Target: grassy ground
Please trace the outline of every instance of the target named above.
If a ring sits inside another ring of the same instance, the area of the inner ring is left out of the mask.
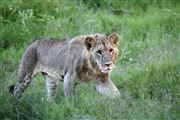
[[[176,120],[180,119],[180,34],[180,2],[175,0],[132,0],[126,1],[112,0],[84,0],[76,1],[64,0],[49,2],[49,0],[1,0],[0,3],[0,88],[0,119],[14,120],[29,119],[41,119],[45,120],[54,119],[67,120],[71,119],[76,120],[95,120],[128,119],[141,120],[148,119],[152,120],[156,119],[161,120]],[[121,41],[119,47],[120,54],[117,66],[111,74],[111,78],[118,87],[122,94],[122,98],[110,99],[106,98],[96,93],[92,86],[92,83],[78,85],[75,97],[72,101],[66,101],[63,94],[63,89],[62,82],[58,87],[58,93],[54,103],[47,103],[46,98],[45,84],[41,75],[37,76],[32,82],[30,86],[24,93],[20,103],[16,106],[12,106],[13,98],[8,91],[8,86],[17,82],[17,73],[20,60],[24,50],[32,40],[45,36],[51,36],[60,39],[73,37],[82,34],[90,34],[97,32],[107,34],[114,32],[120,33]]]

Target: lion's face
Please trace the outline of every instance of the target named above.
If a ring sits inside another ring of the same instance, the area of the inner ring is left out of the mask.
[[[89,62],[90,62],[92,67],[97,71],[95,72],[106,73],[107,73],[112,70],[112,69],[115,65],[113,64],[115,64],[117,60],[118,52],[117,46],[119,37],[118,36],[116,33],[114,33],[107,37],[106,37],[100,34],[91,35],[93,36],[91,37],[87,37],[85,41],[85,44],[89,52]]]

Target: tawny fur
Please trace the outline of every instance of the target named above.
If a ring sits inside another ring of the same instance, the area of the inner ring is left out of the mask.
[[[37,40],[30,44],[26,50],[22,58],[20,65],[19,74],[19,81],[15,87],[11,86],[10,91],[15,97],[19,99],[24,90],[28,87],[34,76],[38,73],[42,73],[46,81],[47,92],[48,100],[50,100],[55,96],[56,88],[59,80],[64,82],[64,92],[65,96],[72,96],[74,93],[76,84],[80,82],[87,82],[90,80],[95,80],[95,87],[98,92],[105,95],[110,96],[116,96],[120,94],[118,90],[113,83],[109,78],[109,72],[113,67],[117,61],[118,51],[117,47],[119,39],[118,34],[114,33],[107,37],[101,34],[97,34],[87,35],[83,35],[75,37],[75,38],[63,41],[56,40],[52,38],[48,39],[43,39]]]

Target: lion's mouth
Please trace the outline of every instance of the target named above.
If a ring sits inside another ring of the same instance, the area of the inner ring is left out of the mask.
[[[101,72],[103,73],[107,73],[112,70],[109,68],[105,68],[107,69],[101,69]]]

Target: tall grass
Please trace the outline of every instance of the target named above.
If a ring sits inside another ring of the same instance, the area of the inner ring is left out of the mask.
[[[175,0],[154,0],[150,1],[144,0],[131,0],[127,1],[123,0],[89,0],[60,1],[56,0],[51,1],[45,0],[34,0],[30,1],[24,0],[0,0],[0,7],[0,82],[0,119],[48,119],[83,119],[96,119],[100,120],[109,119],[167,119],[180,119],[180,47],[180,2]],[[54,103],[47,103],[46,98],[45,84],[41,75],[35,77],[30,86],[24,93],[20,103],[16,106],[13,106],[13,98],[8,91],[8,86],[17,83],[17,73],[21,57],[28,44],[35,39],[42,37],[52,37],[60,39],[71,38],[77,35],[95,33],[97,32],[102,33],[107,35],[113,32],[119,33],[121,37],[119,48],[120,53],[117,66],[111,74],[111,78],[118,87],[122,94],[122,98],[111,99],[105,98],[94,91],[92,83],[84,84],[80,84],[77,88],[75,97],[72,101],[68,101],[64,98],[62,82],[58,87],[57,96]]]

